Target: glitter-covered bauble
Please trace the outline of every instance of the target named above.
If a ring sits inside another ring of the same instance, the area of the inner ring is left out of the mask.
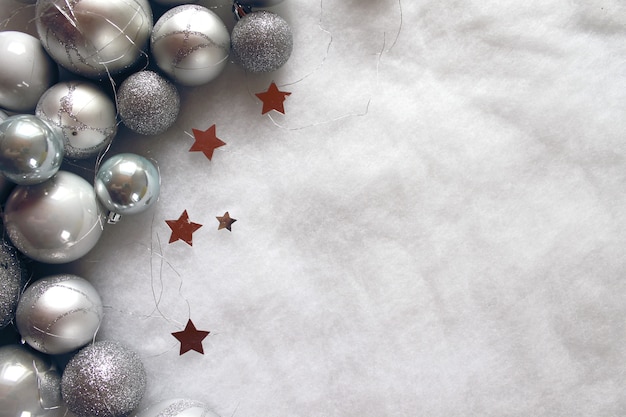
[[[136,353],[118,342],[110,341],[100,341],[84,348],[71,359],[64,370],[61,383],[62,396],[69,409],[81,417],[91,416],[104,417],[119,417],[126,416],[138,406],[143,396],[146,386],[146,374],[142,363]]]
[[[243,6],[258,7],[271,7],[283,2],[283,0],[237,0],[237,4],[238,3]]]
[[[17,112],[29,112],[34,109],[41,94],[58,80],[58,67],[46,53],[38,39],[28,34],[14,31],[0,32],[0,58],[2,62],[0,66],[0,107]]]
[[[201,402],[187,399],[172,399],[158,402],[137,413],[134,417],[220,417],[216,413],[211,410],[208,406]]]
[[[227,64],[230,51],[230,36],[226,27],[217,14],[205,7],[197,5],[182,5],[169,10],[156,22],[151,37],[151,51],[160,69],[174,81],[184,86],[196,86],[208,83],[219,75]]]
[[[147,135],[154,135],[165,132],[175,121],[180,109],[180,100],[178,92],[174,85],[153,71],[140,71],[129,76],[120,86],[117,92],[119,114],[124,124],[130,129],[140,134]]]
[[[28,273],[22,258],[14,247],[7,242],[0,240],[0,329],[5,327],[13,320],[22,289],[26,283],[28,277]]]
[[[157,201],[160,190],[160,176],[157,167],[150,161],[142,156],[130,153],[122,153],[111,157],[103,163],[96,174],[95,187],[96,193],[101,203],[110,211],[120,215],[141,213]]]
[[[77,350],[93,340],[101,322],[103,313],[102,301],[98,293],[91,283],[84,279],[75,275],[65,274],[47,277],[36,281],[25,290],[18,303],[16,314],[16,322],[17,328],[23,340],[36,350],[49,354],[62,354]]]
[[[42,44],[55,61],[70,71],[91,78],[103,78],[108,74],[119,73],[133,66],[145,51],[152,27],[153,20],[150,6],[146,0],[38,0],[36,6],[36,25],[38,34]]]
[[[40,183],[47,180],[57,173],[63,160],[64,152],[62,139],[51,127],[39,118],[33,115],[16,115],[8,118],[0,123],[0,172],[15,184],[27,185]]]
[[[60,389],[60,377],[58,373],[44,356],[32,351],[26,347],[17,345],[8,345],[0,347],[0,417],[71,417],[61,398]]]
[[[254,73],[269,72],[276,70],[281,67],[288,61],[293,49],[293,37],[291,29],[287,22],[281,17],[274,13],[262,10],[246,14],[236,24],[231,35],[231,44],[234,57],[246,70]]]
[[[52,126],[63,139],[66,157],[80,159],[95,156],[111,142],[117,131],[116,107],[112,99],[94,84],[81,81],[69,81],[54,85],[43,94],[38,103],[35,111],[36,115]]]
[[[70,262],[82,257],[94,247],[102,234],[103,226],[103,219],[93,186],[76,174],[60,170],[56,175],[43,183],[27,186],[18,186],[13,190],[6,203],[4,214],[5,229],[11,241],[20,252],[37,261],[55,264]]]

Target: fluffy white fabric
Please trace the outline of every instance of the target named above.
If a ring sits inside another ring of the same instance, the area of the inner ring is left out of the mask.
[[[294,55],[283,69],[268,75],[248,75],[232,63],[216,81],[199,88],[181,88],[182,108],[178,121],[167,133],[146,139],[123,129],[109,152],[132,151],[157,160],[162,174],[162,195],[155,209],[107,228],[99,245],[83,261],[61,267],[87,277],[99,290],[107,307],[99,338],[121,340],[141,354],[150,379],[143,405],[167,398],[184,397],[206,402],[222,416],[586,416],[622,416],[626,414],[625,376],[626,206],[626,8],[623,1],[528,0],[524,1],[287,0],[273,10],[291,22],[295,38]],[[211,335],[204,340],[204,356],[192,351],[179,357],[179,343],[169,334],[182,329],[188,318]],[[189,153],[191,128],[203,130],[214,124],[226,146],[217,149],[211,162],[200,153]],[[285,101],[286,114],[261,115],[261,104],[253,94],[265,90],[272,80],[293,94]],[[179,241],[168,245],[170,231],[164,220],[177,219],[184,210],[203,227],[193,234],[193,247]],[[216,218],[227,211],[237,220],[231,231],[219,230]],[[229,6],[217,10],[232,28]]]

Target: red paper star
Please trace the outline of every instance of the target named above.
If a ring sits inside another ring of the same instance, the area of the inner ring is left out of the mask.
[[[189,319],[185,328],[183,331],[175,332],[171,333],[175,338],[179,340],[181,344],[180,351],[180,355],[182,355],[190,350],[194,350],[202,354],[204,354],[202,342],[207,336],[211,332],[207,331],[197,330],[193,322]]]
[[[226,143],[219,139],[216,135],[216,126],[215,124],[204,131],[193,129],[192,130],[195,140],[194,144],[192,146],[189,150],[189,152],[202,152],[210,161],[213,155],[213,151],[217,148],[226,145]]]
[[[224,229],[224,228],[232,232],[231,228],[232,224],[237,221],[237,220],[230,217],[229,212],[224,212],[226,213],[222,216],[216,216],[216,217],[219,222],[218,230]]]
[[[186,209],[177,220],[166,220],[166,222],[172,231],[169,243],[172,243],[178,240],[182,240],[188,244],[188,245],[192,246],[192,234],[203,225],[195,223],[189,221],[189,217]]]
[[[267,91],[255,94],[263,103],[262,114],[265,114],[271,110],[275,110],[281,113],[285,114],[284,106],[283,104],[287,96],[291,95],[291,92],[280,91],[274,82],[272,82]]]

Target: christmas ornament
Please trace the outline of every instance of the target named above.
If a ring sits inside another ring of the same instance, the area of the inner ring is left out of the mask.
[[[61,417],[68,416],[68,411],[61,399],[60,390],[60,377],[57,372],[43,356],[35,353],[25,347],[17,345],[8,345],[0,347],[0,416],[5,417]]]
[[[7,242],[0,240],[0,329],[5,327],[13,320],[21,292],[28,278],[28,274],[22,258],[14,247]]]
[[[80,159],[95,156],[111,142],[117,131],[116,109],[113,100],[94,84],[81,81],[70,81],[54,85],[43,94],[36,107],[35,114],[53,127],[64,140],[65,157]]]
[[[207,405],[197,401],[186,399],[171,399],[158,402],[137,413],[135,417],[220,417],[210,410]]]
[[[62,397],[69,409],[80,417],[86,416],[109,417],[122,417],[127,415],[139,405],[146,388],[146,374],[142,363],[136,353],[118,342],[110,341],[100,341],[84,348],[80,351],[69,361],[62,375],[61,386]]]
[[[0,32],[0,55],[3,63],[0,67],[0,107],[17,112],[29,112],[33,110],[44,91],[57,81],[58,73],[57,65],[51,60],[42,47],[38,39],[28,34],[14,31]]]
[[[174,6],[184,4],[192,3],[196,3],[199,1],[197,0],[152,0],[154,3],[166,6]]]
[[[201,224],[190,222],[188,214],[186,210],[185,210],[177,220],[166,220],[167,225],[169,226],[172,231],[170,238],[169,243],[172,243],[178,240],[182,240],[192,247],[192,234],[202,226]]]
[[[290,92],[280,91],[274,82],[272,82],[269,87],[267,91],[255,94],[263,103],[262,114],[265,114],[273,110],[277,111],[284,114],[285,113],[284,106],[284,102],[287,96],[292,94]]]
[[[12,192],[7,201],[4,214],[5,229],[11,241],[20,252],[35,260],[52,264],[71,262],[83,256],[93,248],[102,234],[103,221],[94,190],[90,184],[78,175],[60,170],[55,176],[43,183],[27,186],[17,186]]]
[[[227,64],[230,51],[230,36],[226,27],[217,14],[205,7],[197,5],[182,5],[168,10],[155,24],[151,37],[151,51],[159,68],[174,81],[184,86],[196,86],[204,84],[216,78],[222,71]]]
[[[101,78],[108,74],[119,73],[132,67],[144,52],[152,27],[152,12],[147,0],[38,0],[36,6],[36,25],[38,34],[42,44],[54,60],[69,71],[91,78]]]
[[[9,117],[7,113],[1,110],[0,111],[0,121],[2,121]]]
[[[100,201],[109,211],[120,215],[138,213],[144,211],[157,201],[160,190],[160,175],[155,165],[147,159],[139,155],[128,153],[121,153],[110,158],[102,164],[97,173],[95,183],[96,193]]]
[[[7,118],[0,123],[0,172],[16,184],[27,185],[40,183],[47,180],[57,173],[63,160],[64,152],[62,139],[51,127],[39,118],[32,115],[18,115]]]
[[[178,92],[174,85],[153,71],[140,71],[128,77],[121,85],[117,93],[118,99],[118,110],[123,123],[132,130],[142,135],[155,135],[165,132],[175,121],[178,115],[180,106],[180,100]]]
[[[290,26],[283,18],[272,12],[262,10],[246,14],[236,23],[231,35],[231,45],[233,54],[236,60],[248,71],[255,73],[274,71],[284,65],[290,57],[293,47],[293,37]]]
[[[210,332],[208,331],[197,330],[193,322],[189,319],[184,330],[182,331],[171,333],[175,338],[180,341],[181,345],[179,354],[182,355],[187,352],[191,350],[204,354],[202,343],[203,340],[207,337]]]
[[[226,143],[219,139],[216,135],[216,125],[212,125],[210,128],[205,131],[198,130],[193,128],[192,130],[195,140],[194,144],[192,146],[189,150],[191,152],[202,152],[210,161],[213,155],[213,151],[217,148],[225,145]]]
[[[237,220],[230,217],[229,212],[224,212],[226,213],[222,216],[216,216],[217,219],[219,223],[218,230],[225,229],[229,230],[227,231],[232,231],[232,224],[237,221]]]
[[[257,7],[271,7],[283,2],[283,0],[237,0],[237,4],[238,3],[244,6]]]
[[[102,319],[103,309],[101,298],[95,288],[86,280],[75,275],[64,274],[47,277],[35,282],[24,291],[17,306],[16,319],[17,328],[23,340],[35,349],[48,354],[61,354],[70,352],[84,346],[93,339]]]

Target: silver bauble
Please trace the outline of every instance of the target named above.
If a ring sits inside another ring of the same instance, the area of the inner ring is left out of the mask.
[[[81,81],[71,81],[59,83],[53,86],[44,93],[37,104],[35,114],[53,127],[63,139],[66,157],[79,159],[95,156],[111,142],[117,131],[116,109],[113,100],[94,84]]]
[[[274,6],[283,2],[285,0],[237,0],[237,4],[238,3],[243,6],[258,7],[269,7]]]
[[[0,121],[2,121],[9,117],[9,115],[5,112],[1,110],[0,111]]]
[[[0,122],[0,172],[15,184],[27,185],[40,183],[47,180],[57,173],[63,160],[64,152],[62,139],[51,127],[39,118],[33,115],[15,115]]]
[[[61,400],[60,389],[60,377],[58,373],[44,356],[36,353],[25,347],[17,345],[8,345],[0,347],[0,417],[69,417],[67,408]]]
[[[140,134],[147,135],[154,135],[165,132],[176,120],[180,109],[180,98],[176,87],[164,78],[152,71],[140,71],[129,76],[120,86],[117,93],[119,115],[125,125],[130,129]]]
[[[220,74],[227,64],[230,51],[230,36],[226,27],[217,14],[203,6],[195,5],[182,5],[168,10],[155,24],[151,37],[151,51],[159,68],[174,81],[184,86],[196,86],[205,84],[214,79]]]
[[[26,283],[28,275],[25,265],[22,258],[14,247],[7,242],[0,240],[0,329],[6,327],[13,320],[22,289]]]
[[[96,289],[86,280],[75,275],[65,274],[47,277],[37,280],[24,291],[17,306],[16,317],[17,328],[23,340],[36,350],[49,354],[62,354],[77,350],[93,340],[101,322],[103,314],[103,308],[101,299]]]
[[[134,417],[219,417],[218,414],[214,413],[208,406],[201,402],[187,399],[171,399],[158,402],[137,413]]]
[[[12,192],[7,201],[4,213],[4,222],[6,231],[11,241],[20,252],[37,261],[56,264],[70,262],[82,257],[94,247],[102,234],[103,226],[103,217],[92,185],[76,174],[60,170],[56,175],[44,183],[28,186],[17,186]]]
[[[255,73],[274,71],[282,66],[288,61],[293,49],[293,37],[291,29],[287,22],[277,14],[262,10],[246,14],[236,24],[231,35],[231,45],[233,54],[236,60],[248,71]]]
[[[110,211],[121,215],[141,213],[157,201],[160,190],[160,176],[157,167],[150,161],[142,156],[130,153],[122,153],[114,156],[105,161],[100,167],[96,175],[95,186],[96,193],[101,203]]]
[[[102,78],[108,73],[112,74],[121,72],[133,66],[144,53],[152,28],[153,21],[151,7],[146,0],[38,0],[36,6],[36,25],[38,34],[42,44],[54,60],[69,71],[91,78]]]
[[[38,39],[28,34],[14,31],[0,32],[0,55],[2,62],[0,66],[0,107],[17,112],[29,112],[34,109],[41,94],[58,80],[58,67],[46,53]]]
[[[132,412],[140,403],[146,388],[146,375],[143,365],[135,352],[117,342],[109,341],[100,341],[84,348],[71,359],[64,370],[61,383],[62,396],[70,410],[80,416],[117,417],[125,416]]]

